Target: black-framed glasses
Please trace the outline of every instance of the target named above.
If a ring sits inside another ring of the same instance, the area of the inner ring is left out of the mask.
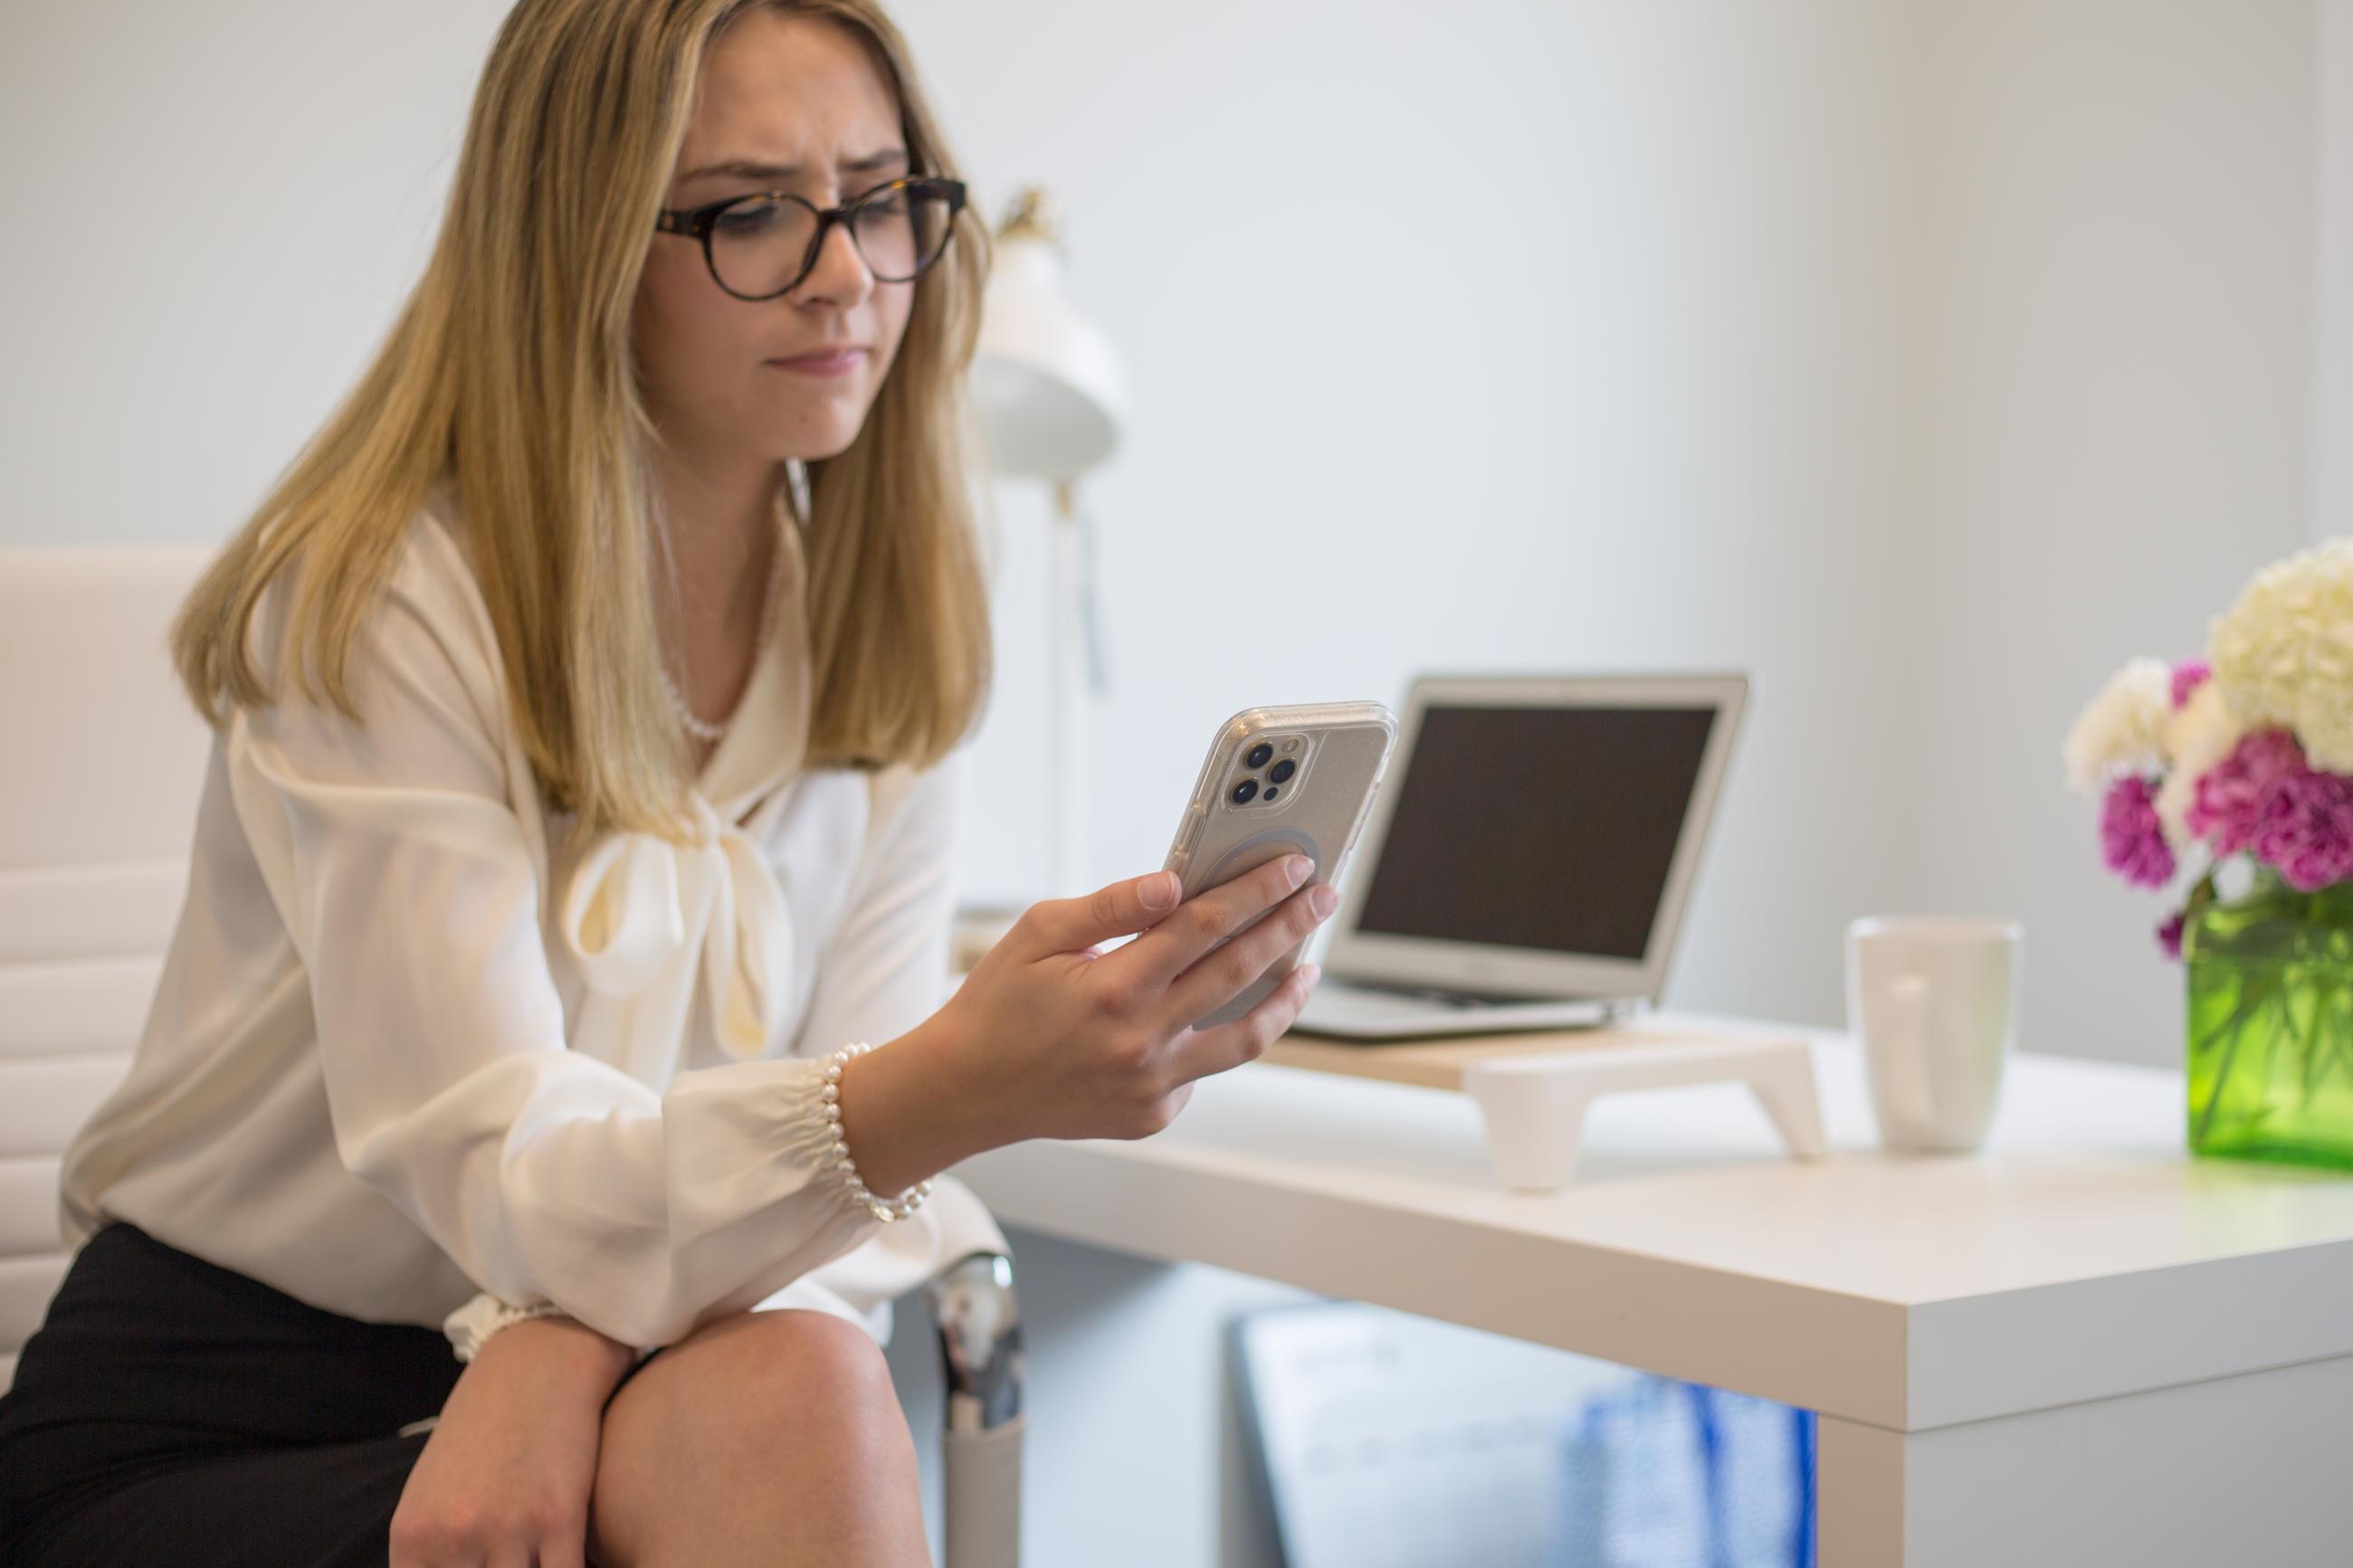
[[[797,287],[814,267],[832,225],[842,223],[873,279],[881,282],[911,282],[934,265],[945,251],[967,193],[962,181],[913,175],[887,183],[826,210],[790,192],[761,192],[738,195],[691,209],[664,209],[658,215],[657,230],[699,239],[714,279],[728,293],[748,300],[770,300]]]

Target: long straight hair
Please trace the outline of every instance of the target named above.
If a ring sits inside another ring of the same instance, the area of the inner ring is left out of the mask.
[[[691,840],[691,755],[662,690],[649,547],[655,500],[649,453],[659,436],[643,403],[629,334],[633,303],[711,42],[744,11],[764,9],[829,19],[860,39],[895,93],[913,167],[930,175],[957,176],[899,31],[871,0],[522,0],[502,23],[478,88],[441,229],[423,275],[364,374],[198,582],[174,621],[171,653],[192,701],[210,724],[272,700],[247,642],[266,587],[290,570],[286,659],[309,694],[364,723],[351,693],[351,646],[417,510],[447,482],[466,521],[469,551],[499,644],[511,716],[541,787],[556,808],[575,812],[575,843],[612,826]],[[856,438],[839,455],[807,463],[808,503],[780,486],[807,549],[813,679],[807,766],[931,765],[960,743],[984,710],[992,673],[988,596],[967,475],[979,459],[963,387],[976,342],[990,237],[967,207],[942,259],[918,280],[901,348]]]

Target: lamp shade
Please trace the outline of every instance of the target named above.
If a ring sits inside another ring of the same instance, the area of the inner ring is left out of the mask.
[[[976,404],[997,472],[1010,476],[1071,479],[1106,458],[1115,447],[1127,407],[1124,373],[1109,340],[1078,310],[1067,295],[1060,250],[1050,234],[1035,224],[1018,223],[998,237],[983,307],[983,320],[973,374]]]

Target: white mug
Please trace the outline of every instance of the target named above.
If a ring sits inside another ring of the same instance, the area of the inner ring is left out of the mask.
[[[1857,921],[1848,930],[1848,1026],[1862,1045],[1873,1110],[1883,1143],[1891,1149],[1946,1152],[1973,1152],[1984,1142],[1997,1108],[2005,1065],[2015,1046],[2020,1016],[2022,926],[2015,921],[1885,916]]]

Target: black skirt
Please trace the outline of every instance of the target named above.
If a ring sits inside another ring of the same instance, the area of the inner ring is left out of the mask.
[[[12,1389],[0,1398],[0,1561],[15,1568],[83,1568],[84,1564],[167,1563],[195,1568],[384,1568],[392,1516],[430,1430],[400,1430],[436,1416],[464,1369],[439,1329],[345,1319],[170,1246],[127,1223],[111,1220],[88,1238],[22,1353]]]

